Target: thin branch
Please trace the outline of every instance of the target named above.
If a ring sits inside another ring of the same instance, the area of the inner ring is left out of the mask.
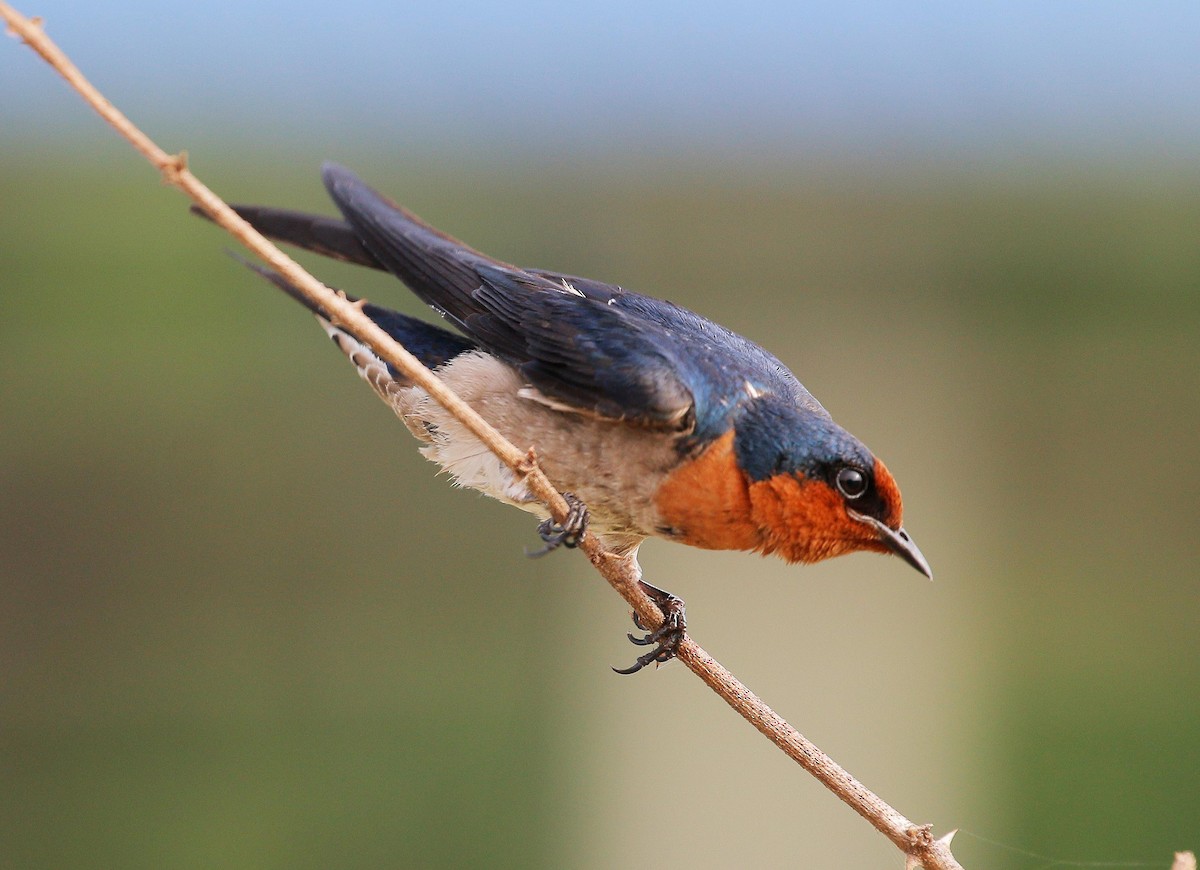
[[[245,222],[188,170],[185,154],[171,155],[161,149],[95,89],[46,35],[39,19],[29,20],[0,0],[0,12],[13,33],[42,57],[110,124],[159,170],[167,182],[183,191],[220,225],[346,329],[448,410],[524,481],[558,521],[565,521],[569,506],[539,468],[532,448],[521,452],[443,384],[441,380],[365,315],[359,306],[320,283]],[[949,837],[935,839],[928,825],[915,825],[855,779],[778,715],[692,640],[686,637],[678,649],[678,658],[746,720],[875,827],[907,855],[909,866],[935,870],[963,870],[949,850]],[[647,625],[661,625],[662,613],[639,585],[640,570],[635,559],[608,551],[594,535],[587,533],[580,545],[590,561]]]

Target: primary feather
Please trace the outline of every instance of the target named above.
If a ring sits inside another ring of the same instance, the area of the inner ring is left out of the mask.
[[[287,210],[239,206],[237,212],[267,235],[336,258],[392,272],[466,336],[518,369],[537,391],[556,404],[582,413],[683,433],[688,444],[703,443],[724,431],[747,401],[768,393],[826,419],[828,414],[779,360],[752,342],[684,308],[610,284],[551,271],[524,269],[496,260],[429,226],[410,212],[376,193],[346,168],[327,163],[322,172],[327,189],[345,218],[344,222]]]

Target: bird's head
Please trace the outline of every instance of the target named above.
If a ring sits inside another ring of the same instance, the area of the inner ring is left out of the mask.
[[[730,430],[669,478],[658,494],[660,511],[680,540],[697,546],[721,549],[744,549],[777,554],[791,562],[813,562],[861,550],[896,554],[926,576],[932,576],[928,563],[902,526],[902,503],[899,489],[887,467],[860,442],[824,414],[764,395],[746,405]]]

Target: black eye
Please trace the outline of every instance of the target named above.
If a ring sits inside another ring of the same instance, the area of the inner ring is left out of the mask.
[[[836,486],[847,499],[855,499],[863,495],[867,489],[867,481],[862,472],[855,468],[845,467],[838,471],[836,478]]]

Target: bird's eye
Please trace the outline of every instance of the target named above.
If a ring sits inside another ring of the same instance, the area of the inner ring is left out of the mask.
[[[837,472],[836,479],[836,486],[847,499],[857,499],[867,491],[867,482],[863,473],[856,468],[844,467]]]

